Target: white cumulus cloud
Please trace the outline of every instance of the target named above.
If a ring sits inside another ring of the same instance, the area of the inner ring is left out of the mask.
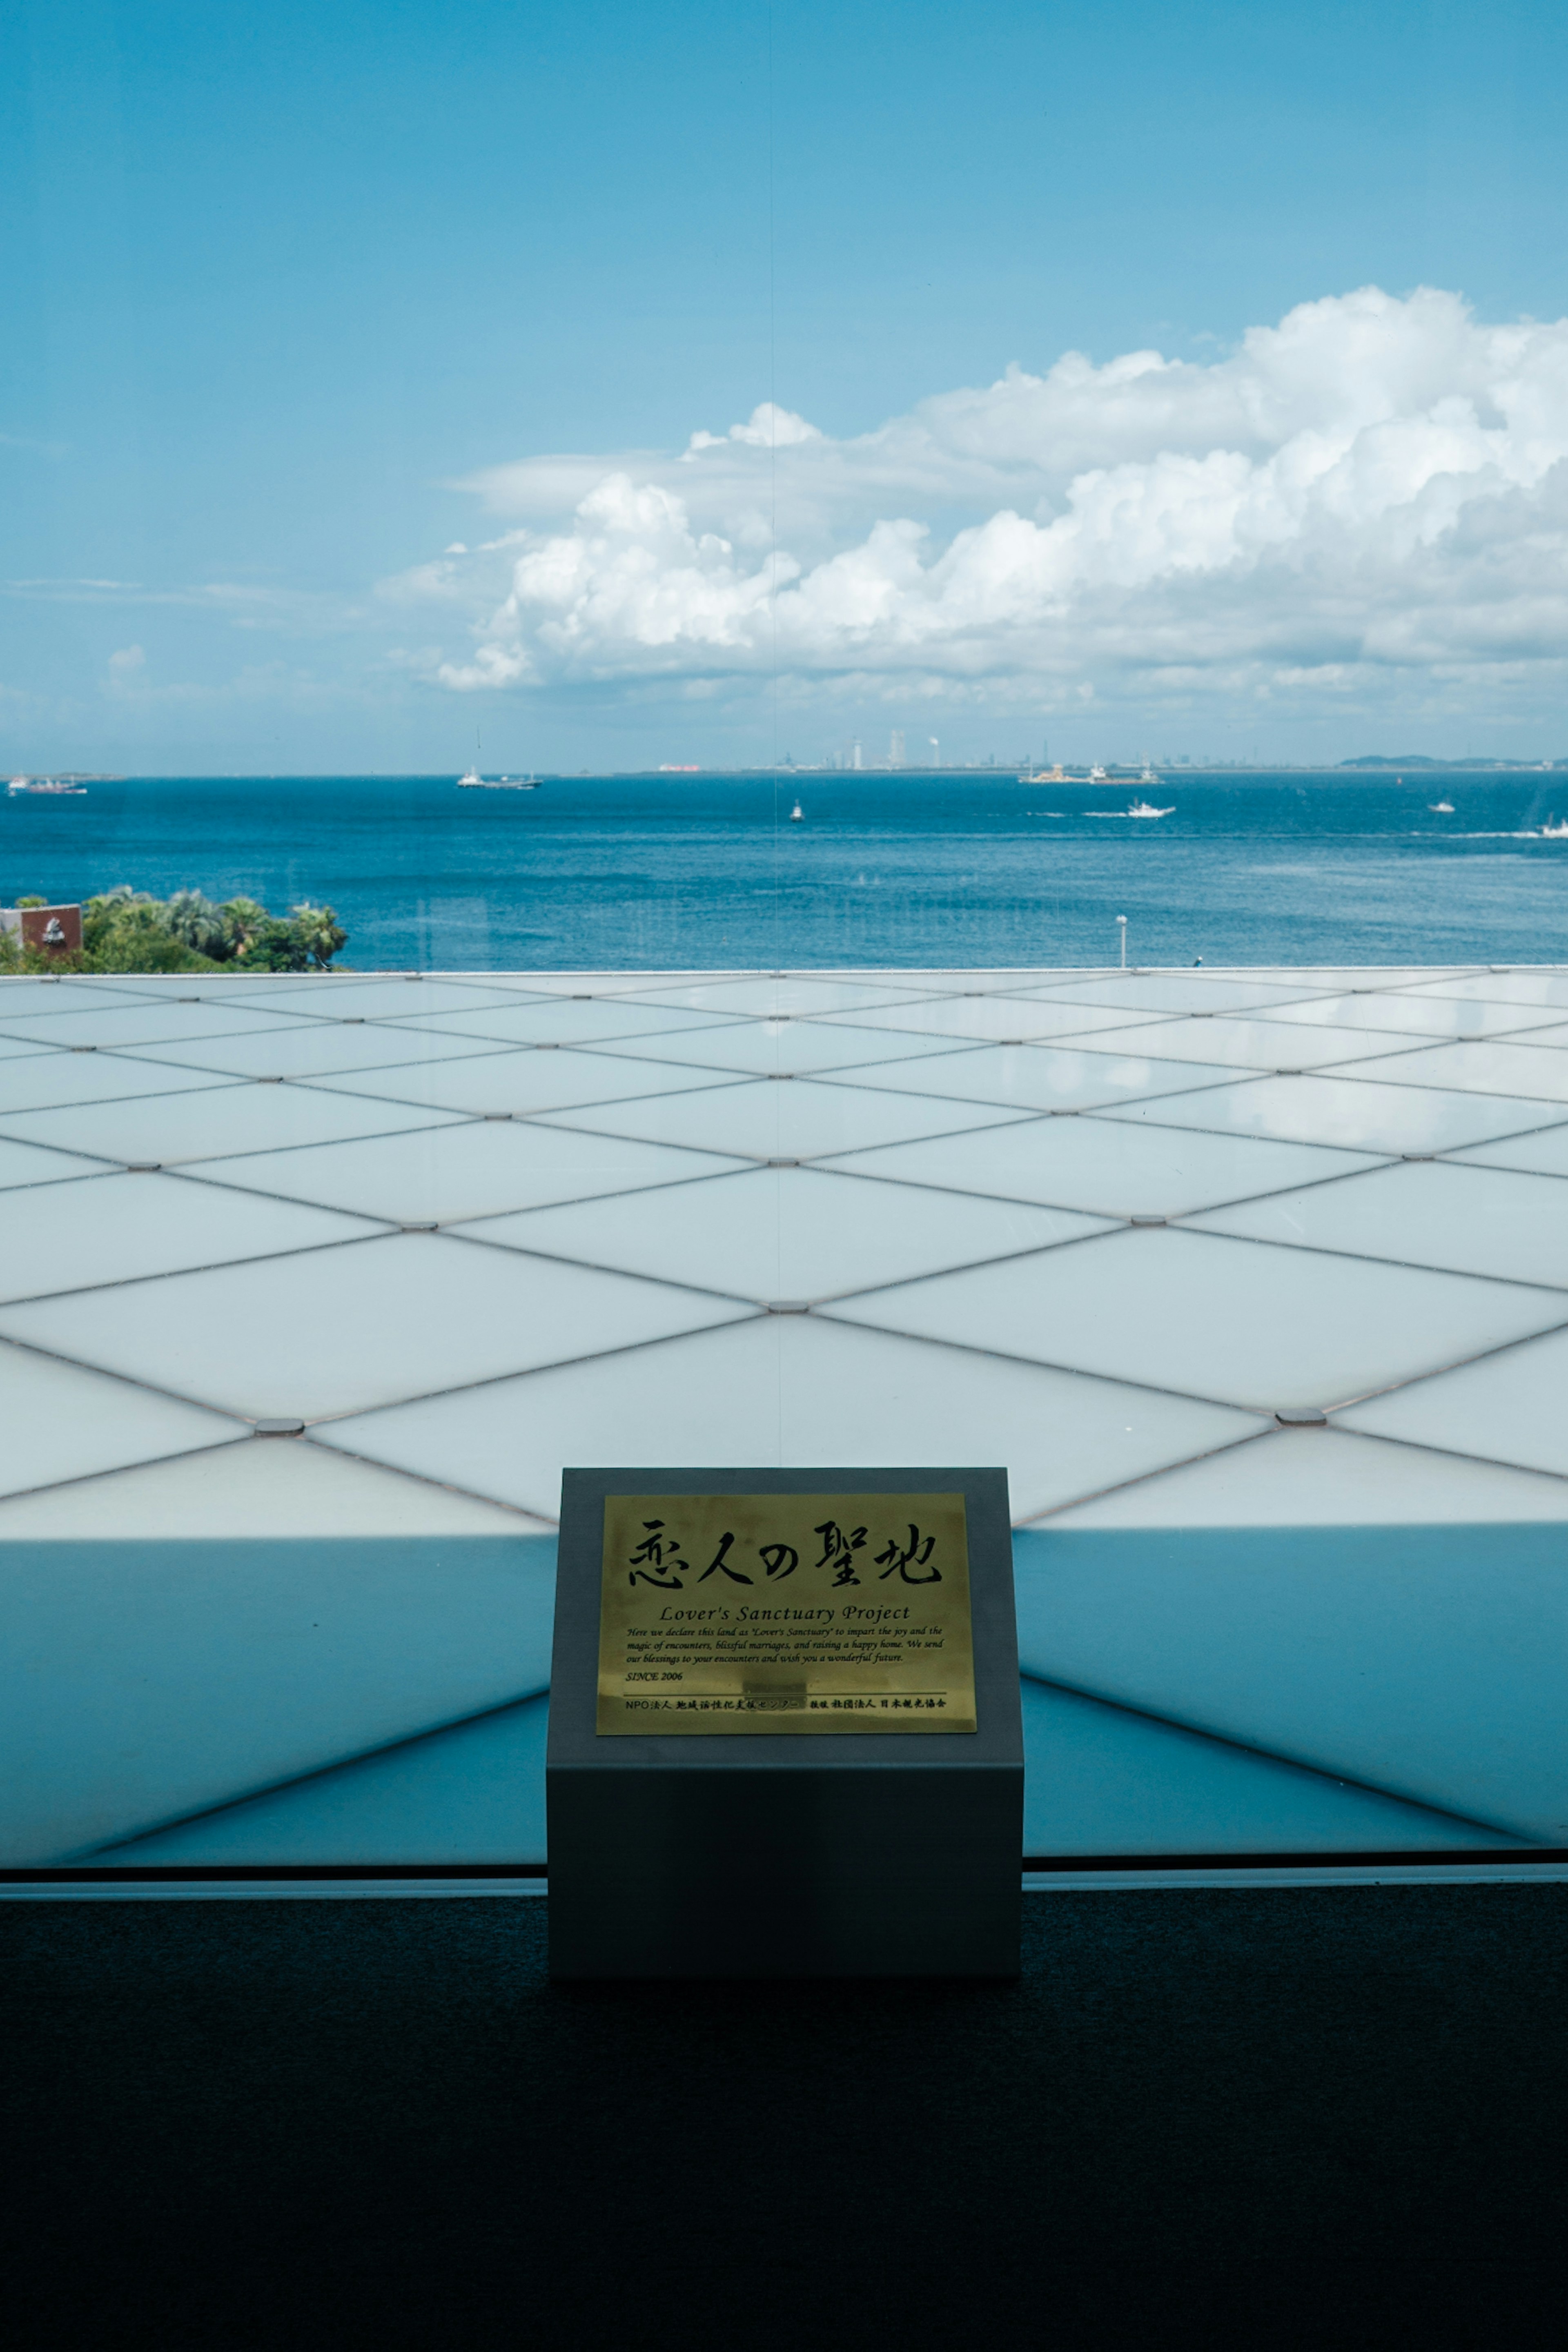
[[[993,385],[939,395],[864,436],[838,440],[771,404],[723,434],[697,430],[684,450],[531,457],[475,476],[464,485],[500,521],[499,534],[386,583],[384,593],[467,629],[430,667],[456,690],[595,681],[689,685],[779,672],[797,685],[945,694],[1023,688],[1047,708],[1097,688],[1144,697],[1219,690],[1331,699],[1391,678],[1442,683],[1555,677],[1568,643],[1568,322],[1483,325],[1457,295],[1426,289],[1399,299],[1373,288],[1303,305],[1207,365],[1139,351],[1099,366],[1070,352],[1042,375],[1015,367]]]
[[[138,643],[117,650],[110,655],[107,666],[110,688],[124,689],[135,683],[145,666],[145,651]]]

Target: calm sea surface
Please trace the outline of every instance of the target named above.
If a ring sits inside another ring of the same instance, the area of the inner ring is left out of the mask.
[[[342,961],[358,968],[525,968],[1078,965],[1116,960],[1116,915],[1128,917],[1129,960],[1141,964],[1568,961],[1568,845],[1532,830],[1568,812],[1568,773],[1444,774],[1442,780],[1175,773],[1158,786],[1024,783],[996,776],[832,774],[789,778],[567,778],[526,793],[459,791],[451,778],[139,779],[91,785],[85,798],[9,797],[0,811],[0,899],[33,890],[68,903],[121,881],[161,896],[190,885],[218,899],[246,892],[280,910],[302,898],[332,903],[351,936]],[[1173,812],[1156,822],[1115,815],[1140,796]]]

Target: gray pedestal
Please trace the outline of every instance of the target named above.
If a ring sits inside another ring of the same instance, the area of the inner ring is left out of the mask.
[[[1019,1964],[1023,1761],[1006,1473],[994,1469],[566,1471],[563,1482],[547,1772],[551,1973],[569,1979],[1016,1975]],[[973,1733],[605,1737],[595,1731],[605,1498],[609,1496],[938,1494],[965,1496],[977,1727]]]

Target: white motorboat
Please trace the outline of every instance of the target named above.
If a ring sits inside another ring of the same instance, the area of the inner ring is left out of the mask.
[[[1429,812],[1436,814],[1455,814],[1454,804],[1446,801],[1442,801],[1436,803],[1428,804]]]
[[[1131,804],[1126,812],[1127,816],[1135,819],[1158,819],[1175,812],[1173,806],[1163,808],[1156,807],[1143,801],[1137,801]]]
[[[1568,839],[1568,820],[1558,822],[1550,816],[1547,821],[1540,829],[1540,837],[1550,839]]]
[[[804,822],[804,811],[801,803],[798,799],[795,803],[790,813],[790,822]]]

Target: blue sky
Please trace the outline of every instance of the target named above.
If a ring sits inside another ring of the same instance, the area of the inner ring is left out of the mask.
[[[1568,365],[1550,334],[1520,350],[1487,331],[1563,315],[1563,15],[1535,1],[1416,6],[859,5],[524,7],[22,0],[0,51],[6,331],[0,358],[1,757],[12,764],[226,771],[449,766],[484,729],[487,762],[565,766],[807,756],[898,727],[963,757],[1051,741],[1072,756],[1173,750],[1318,758],[1383,747],[1568,755],[1554,584],[1568,522]],[[771,399],[791,419],[683,461],[693,433],[725,436]],[[1291,486],[1328,434],[1334,455],[1307,505]],[[1174,366],[1123,385],[1110,363],[1152,351]],[[1321,308],[1373,285],[1393,303],[1374,316]],[[1050,373],[1072,351],[1093,364],[1079,392]],[[1469,304],[1440,313],[1404,299],[1425,285]],[[1026,390],[964,407],[1014,365]],[[1246,346],[1310,305],[1285,346]],[[565,490],[540,459],[581,456]]]

